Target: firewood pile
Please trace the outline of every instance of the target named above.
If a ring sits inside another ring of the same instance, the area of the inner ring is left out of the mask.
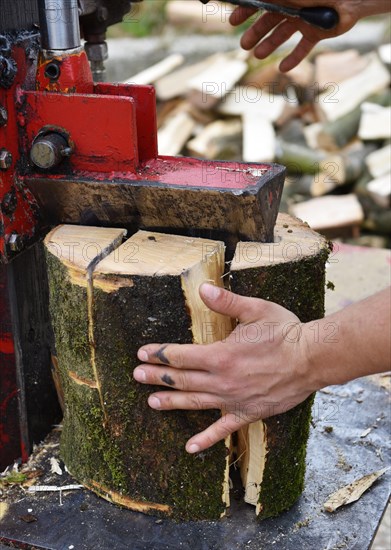
[[[390,186],[391,153],[390,134],[391,123],[390,78],[390,47],[386,45],[362,55],[357,50],[320,52],[287,74],[278,72],[280,57],[260,62],[242,50],[214,54],[190,66],[182,56],[176,54],[128,80],[142,84],[152,83],[156,86],[158,104],[159,150],[161,155],[183,155],[209,159],[221,159],[251,162],[276,162],[287,166],[287,176],[281,209],[297,216],[330,237],[358,238],[361,232],[383,236],[391,233]],[[384,237],[371,240],[382,247],[388,243]]]

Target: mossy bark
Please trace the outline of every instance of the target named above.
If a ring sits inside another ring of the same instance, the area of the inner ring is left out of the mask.
[[[231,289],[240,294],[270,300],[283,306],[297,315],[303,323],[321,318],[324,313],[325,265],[329,252],[329,243],[300,221],[287,215],[280,215],[277,221],[275,232],[275,242],[270,244],[242,243],[238,247],[231,271]],[[313,396],[303,403],[284,413],[264,420],[265,443],[260,440],[259,444],[264,446],[262,454],[264,458],[262,482],[259,489],[259,495],[257,508],[260,518],[275,516],[292,505],[300,495],[304,486],[306,446],[309,433]],[[250,255],[250,246],[254,246]]]
[[[196,457],[185,452],[186,440],[219,418],[219,411],[154,411],[147,405],[147,398],[153,389],[137,383],[133,378],[133,370],[138,365],[137,350],[141,345],[152,342],[190,343],[194,341],[194,309],[186,296],[186,277],[210,275],[218,283],[224,268],[223,243],[172,236],[177,243],[199,243],[194,259],[183,259],[184,265],[158,276],[152,267],[149,274],[142,274],[143,267],[149,263],[138,243],[130,247],[131,239],[104,261],[94,266],[93,271],[86,269],[75,277],[72,266],[64,265],[63,259],[47,252],[47,261],[50,285],[50,308],[55,335],[58,360],[65,400],[64,424],[61,442],[61,455],[70,472],[83,484],[109,500],[135,510],[158,515],[169,515],[178,519],[217,519],[223,514],[228,503],[223,501],[227,482],[227,449],[223,442]],[[159,252],[159,235],[140,232],[145,240]],[[169,256],[163,249],[160,261],[169,263]],[[128,253],[137,249],[138,258]]]
[[[199,456],[192,456],[185,452],[185,443],[190,437],[218,419],[219,413],[215,411],[190,412],[184,411],[161,412],[151,410],[147,403],[148,395],[159,387],[142,386],[133,380],[133,370],[138,365],[137,351],[140,346],[152,342],[192,343],[191,319],[183,298],[183,291],[178,277],[163,276],[159,277],[133,277],[133,286],[120,288],[115,292],[107,293],[95,288],[93,302],[93,316],[97,371],[100,381],[106,416],[105,428],[112,442],[120,447],[122,460],[120,483],[108,483],[114,491],[129,495],[136,501],[167,504],[173,516],[184,519],[217,519],[224,511],[222,492],[226,462],[225,443],[220,443]]]

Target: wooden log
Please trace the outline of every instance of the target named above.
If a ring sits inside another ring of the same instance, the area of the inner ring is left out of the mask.
[[[249,54],[243,51],[232,51],[234,52],[222,53],[216,55],[206,69],[192,78],[188,82],[188,91],[187,98],[195,107],[205,110],[213,108],[224,99],[226,95],[232,93],[236,84],[247,71],[247,65],[246,60]]]
[[[390,44],[386,43],[379,46],[378,51],[379,56],[383,63],[390,68],[391,64],[391,51]]]
[[[326,158],[326,154],[322,151],[311,149],[305,146],[294,143],[292,143],[279,139],[277,142],[275,160],[284,165],[289,173],[304,174],[316,174],[320,169],[320,163]]]
[[[386,209],[391,207],[391,173],[389,172],[374,179],[367,184],[367,189],[369,194],[377,205]]]
[[[184,102],[171,113],[167,117],[158,131],[158,147],[160,155],[165,155],[174,156],[180,153],[191,136],[192,135],[197,123],[190,114],[188,106],[186,102]]]
[[[188,81],[200,74],[203,71],[216,59],[218,54],[213,54],[213,55],[199,62],[179,69],[159,79],[155,84],[157,98],[161,101],[167,101],[176,97],[183,96],[188,92]]]
[[[319,147],[318,141],[319,135],[323,128],[323,124],[319,122],[315,122],[308,125],[303,128],[303,132],[305,137],[306,145],[312,149],[315,149]]]
[[[115,229],[61,225],[48,234],[45,240],[46,254],[49,277],[49,297],[51,317],[55,334],[57,354],[59,358],[58,363],[62,370],[66,365],[70,365],[75,379],[85,380],[94,378],[90,362],[90,352],[88,340],[88,316],[87,297],[88,280],[91,276],[93,267],[103,256],[117,247],[121,242],[125,232],[121,229]],[[67,309],[66,317],[61,318],[59,311]],[[62,379],[65,392],[67,387],[67,379]]]
[[[245,162],[269,162],[274,160],[276,147],[276,135],[274,127],[268,118],[265,118],[262,113],[257,115],[244,114],[242,118],[243,122],[243,150],[242,157]]]
[[[275,230],[275,242],[267,244],[253,243],[239,243],[231,267],[231,289],[239,294],[271,300],[293,311],[304,323],[318,319],[324,315],[325,264],[329,251],[329,243],[299,220],[280,213]],[[290,507],[301,494],[304,484],[306,444],[308,438],[311,415],[312,397],[303,403],[280,415],[257,422],[239,433],[239,444],[238,453],[240,457],[242,479],[246,492],[246,501],[256,506],[256,512],[261,518],[273,516]],[[263,411],[264,414],[272,414],[272,404],[268,403]],[[267,332],[269,327],[261,326],[261,330]],[[286,327],[275,327],[275,330],[286,330]]]
[[[217,410],[194,412],[177,411],[155,412],[147,406],[147,397],[152,390],[135,382],[131,374],[138,363],[137,350],[143,344],[153,341],[189,343],[206,343],[222,338],[232,331],[231,321],[205,308],[198,294],[198,286],[207,279],[221,287],[224,270],[224,246],[221,242],[140,231],[96,265],[93,270],[80,270],[80,265],[69,264],[55,253],[63,247],[64,235],[55,230],[47,241],[49,274],[51,290],[51,311],[56,338],[59,365],[64,385],[66,406],[61,447],[61,454],[69,470],[82,483],[108,500],[137,511],[183,519],[218,519],[229,504],[228,481],[228,456],[223,441],[198,457],[185,452],[185,443],[190,436],[205,428],[220,416]],[[82,228],[95,244],[101,242],[89,228]],[[74,323],[82,310],[81,322]]]
[[[351,78],[360,73],[367,67],[369,61],[368,57],[362,56],[356,49],[351,49],[339,52],[335,51],[322,53],[316,56],[315,63],[315,77],[314,81],[318,84],[320,91],[325,92],[330,85],[338,84],[347,79]]]
[[[391,209],[385,209],[387,210],[381,209],[383,210],[375,210],[370,212],[363,225],[364,228],[375,233],[379,233],[389,237],[391,233]]]
[[[279,66],[281,59],[277,59],[273,58],[271,62],[267,59],[261,62],[261,65],[250,71],[243,79],[243,84],[247,86],[255,86],[272,94],[286,94],[289,87],[293,87],[301,101],[312,98],[313,100],[313,94],[314,72],[314,65],[308,59],[304,59],[299,65],[287,73],[281,73]]]
[[[339,155],[332,155],[320,162],[320,172],[314,176],[311,191],[312,196],[320,196],[330,192],[341,186],[356,182],[361,176],[366,168],[366,157],[375,150],[375,146],[371,144],[363,145],[360,141]]]
[[[364,140],[376,140],[387,139],[390,137],[391,117],[391,107],[384,107],[367,102],[361,106],[362,114],[358,134],[359,137]]]
[[[194,138],[187,143],[187,149],[192,156],[210,159],[220,159],[224,160],[240,158],[242,150],[242,122],[238,119],[226,120],[228,121],[219,120],[215,121],[208,125]]]
[[[287,122],[279,128],[279,138],[285,142],[292,143],[305,146],[307,145],[305,134],[305,127],[302,120],[299,118],[293,118]]]
[[[368,169],[371,175],[375,178],[379,177],[385,174],[390,171],[391,165],[391,144],[389,144],[384,147],[373,152],[367,156],[365,161]]]
[[[337,120],[325,123],[318,133],[317,140],[318,146],[330,151],[336,151],[343,147],[357,135],[359,128],[361,116],[362,115],[361,106],[358,106],[345,115],[337,119]],[[371,96],[366,100],[369,102],[385,106],[389,105],[390,101],[390,93],[388,89],[384,91]]]
[[[143,71],[135,75],[124,81],[124,84],[131,84],[144,85],[153,84],[154,82],[170,73],[179,66],[183,64],[185,59],[183,55],[179,54],[173,54],[154,65],[149,67]]]
[[[308,198],[312,196],[312,188],[313,184],[314,176],[307,174],[292,174],[286,178],[284,189],[287,198],[292,197],[295,195],[299,195],[300,196],[299,200],[295,200],[294,202],[300,202],[300,200],[303,200],[303,197]]]
[[[217,107],[218,113],[231,116],[241,116],[245,114],[257,116],[262,115],[272,122],[276,122],[283,114],[286,108],[294,108],[298,104],[294,100],[290,101],[285,97],[281,95],[273,95],[252,85],[246,86],[236,86],[226,95],[221,103]]]
[[[330,238],[340,235],[347,232],[353,236],[358,235],[360,226],[364,219],[364,215],[362,207],[356,196],[352,194],[337,196],[329,196],[319,197],[291,206],[290,212],[294,215],[308,223],[312,228],[325,234]]]
[[[332,91],[329,90],[320,95],[317,105],[320,115],[326,120],[335,120],[345,115],[360,104],[370,95],[381,91],[389,85],[390,81],[390,76],[389,72],[380,60],[376,54],[368,54],[368,66],[357,75],[350,78],[334,86]]]

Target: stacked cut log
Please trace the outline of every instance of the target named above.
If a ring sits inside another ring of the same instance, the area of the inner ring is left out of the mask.
[[[209,343],[224,339],[233,329],[235,322],[206,308],[198,294],[199,285],[208,280],[222,287],[225,270],[224,242],[141,231],[121,244],[125,231],[105,228],[58,226],[45,239],[50,291],[50,309],[55,337],[56,361],[64,397],[64,418],[61,442],[61,455],[67,467],[79,482],[112,502],[137,511],[184,520],[217,519],[223,515],[230,503],[229,486],[229,465],[239,461],[246,501],[254,505],[256,514],[261,518],[275,516],[292,505],[302,492],[305,468],[305,454],[311,414],[311,399],[278,417],[255,423],[239,433],[237,446],[229,439],[198,455],[188,455],[185,450],[186,440],[219,418],[220,410],[187,411],[154,411],[148,407],[147,397],[155,388],[141,385],[133,380],[133,370],[138,364],[137,349],[148,342]],[[276,226],[274,243],[243,242],[238,244],[229,277],[232,289],[243,294],[271,299],[291,309],[305,322],[322,317],[324,310],[325,263],[328,253],[328,243],[304,224],[286,215],[280,215]],[[175,382],[162,373],[162,380],[175,391]]]
[[[159,118],[159,145],[161,154],[179,154],[203,158],[252,161],[274,161],[287,165],[288,176],[282,207],[298,216],[297,204],[317,197],[319,207],[329,219],[329,224],[317,225],[317,212],[305,219],[314,229],[321,229],[330,237],[359,235],[362,229],[385,235],[391,232],[390,199],[390,178],[391,162],[388,146],[391,122],[390,75],[384,47],[377,51],[362,55],[355,50],[320,53],[285,75],[278,72],[279,60],[258,62],[241,51],[215,54],[196,63],[186,64],[153,80],[157,91]],[[381,173],[372,167],[379,158]],[[351,198],[345,203],[339,199],[341,194]],[[352,205],[353,211],[346,211],[346,205]],[[338,222],[333,217],[336,210]]]

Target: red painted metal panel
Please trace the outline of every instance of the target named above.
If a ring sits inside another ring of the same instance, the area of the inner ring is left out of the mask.
[[[25,453],[21,446],[18,401],[18,390],[16,376],[16,365],[8,298],[7,286],[6,267],[0,264],[0,470],[13,463],[15,459],[22,456],[26,458]]]
[[[41,129],[46,126],[55,126],[63,129],[69,134],[74,146],[74,152],[71,156],[70,161],[71,169],[106,172],[126,170],[133,171],[138,163],[136,121],[134,100],[130,98],[95,95],[72,94],[68,95],[54,93],[36,92],[21,92],[20,100],[23,105],[21,109],[24,115],[20,117],[19,123],[24,127],[27,143],[31,143]]]
[[[54,92],[71,93],[93,93],[93,79],[88,60],[85,51],[80,51],[69,55],[69,52],[65,52],[61,55],[57,55],[48,59],[40,58],[38,67],[36,80],[37,90],[42,90]],[[59,78],[54,79],[49,76],[47,72],[52,65],[57,67],[60,74]]]
[[[136,110],[137,135],[139,158],[140,162],[146,161],[157,157],[158,153],[157,132],[156,101],[156,94],[153,86],[141,86],[105,83],[100,83],[95,86],[95,93],[99,94],[129,97],[134,98]]]

